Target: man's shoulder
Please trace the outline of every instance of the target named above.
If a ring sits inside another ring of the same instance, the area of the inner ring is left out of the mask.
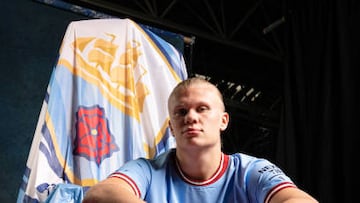
[[[167,151],[160,154],[154,158],[153,159],[149,159],[149,163],[156,169],[162,168],[166,166],[168,163],[173,161],[175,154],[175,149],[171,149]]]
[[[248,154],[240,152],[236,152],[238,153],[229,154],[229,156],[237,159],[252,160],[259,159],[258,157]]]
[[[243,167],[247,166],[251,166],[261,164],[266,164],[271,163],[266,159],[257,157],[253,155],[243,153],[239,152],[240,153],[234,153],[229,155],[230,159],[232,163],[238,165],[242,165]]]

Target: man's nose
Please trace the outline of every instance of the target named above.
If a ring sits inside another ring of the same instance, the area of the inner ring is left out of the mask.
[[[197,117],[197,112],[195,110],[191,109],[192,110],[189,110],[185,116],[185,122],[186,124],[193,123],[197,122],[198,116]]]

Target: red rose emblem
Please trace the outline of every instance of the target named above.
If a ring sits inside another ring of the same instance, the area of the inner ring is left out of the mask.
[[[76,115],[76,135],[74,143],[74,149],[73,153],[76,155],[82,156],[90,160],[94,160],[100,166],[101,161],[108,157],[110,157],[112,153],[119,150],[118,146],[114,142],[114,138],[109,131],[108,124],[103,108],[97,106],[92,107],[80,107]]]

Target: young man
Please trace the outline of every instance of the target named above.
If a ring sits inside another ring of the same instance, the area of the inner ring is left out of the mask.
[[[128,202],[185,203],[202,202],[206,203],[235,202],[273,203],[282,202],[317,202],[313,197],[298,188],[278,167],[266,160],[239,153],[227,155],[221,151],[221,132],[228,128],[229,116],[225,109],[222,96],[217,87],[202,78],[190,78],[180,83],[175,87],[168,100],[168,107],[170,119],[169,124],[170,129],[176,140],[176,148],[159,156],[153,160],[149,160],[141,158],[127,163],[107,179],[90,188],[84,198],[84,203],[99,202]]]

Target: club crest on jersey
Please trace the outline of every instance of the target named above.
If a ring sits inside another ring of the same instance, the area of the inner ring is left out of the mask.
[[[76,130],[76,136],[74,142],[74,149],[73,151],[74,155],[78,155],[86,158],[91,161],[95,161],[97,165],[100,165],[102,161],[106,158],[110,157],[112,153],[120,150],[114,141],[114,137],[111,135],[108,124],[108,121],[105,116],[104,109],[97,105],[92,107],[80,107],[76,114],[76,122],[75,126]]]

